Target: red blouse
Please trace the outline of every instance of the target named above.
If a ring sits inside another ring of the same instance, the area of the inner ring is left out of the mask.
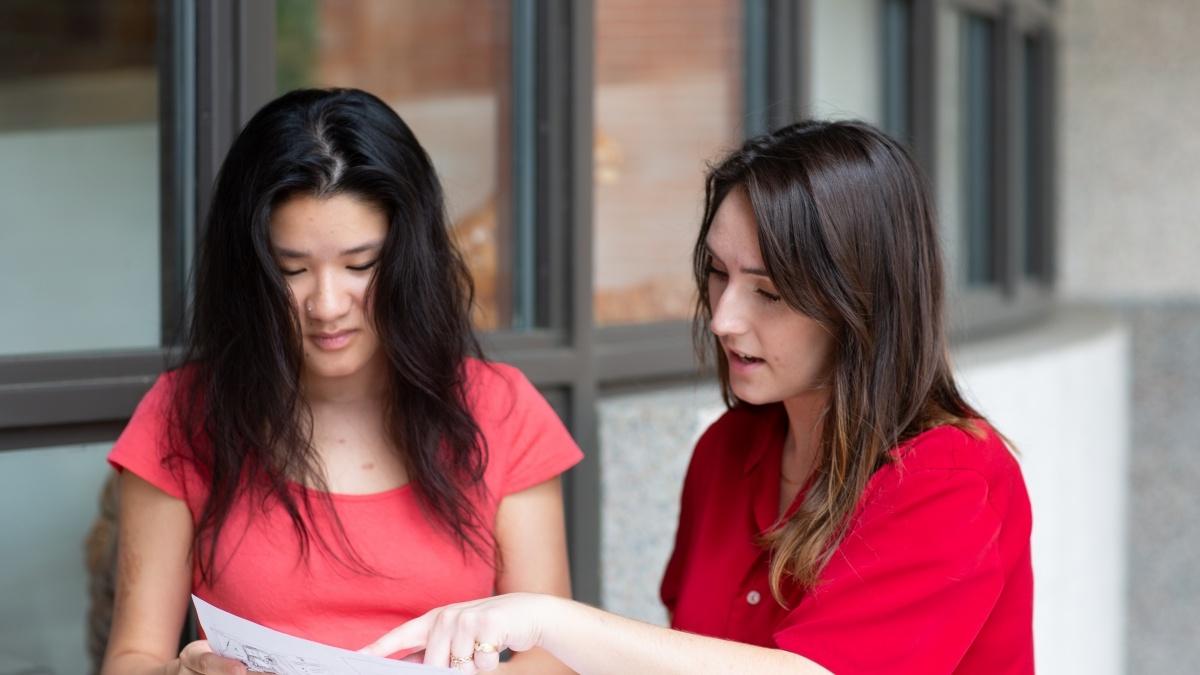
[[[1032,673],[1033,667],[1032,626],[1031,513],[1026,489],[1014,456],[988,426],[982,440],[953,427],[940,427],[919,435],[893,451],[899,461],[879,469],[867,484],[847,534],[811,592],[786,591],[787,610],[775,601],[768,586],[769,555],[755,540],[777,521],[780,490],[780,463],[788,420],[781,404],[766,406],[740,406],[725,413],[698,441],[685,483],[676,543],[660,592],[676,629],[795,652],[836,673]]]

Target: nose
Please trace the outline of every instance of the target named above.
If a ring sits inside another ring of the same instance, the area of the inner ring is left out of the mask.
[[[710,331],[718,337],[722,337],[741,334],[747,330],[747,322],[742,304],[738,301],[737,294],[727,287],[710,295],[711,316]]]
[[[315,287],[305,300],[305,307],[308,318],[314,322],[326,323],[334,321],[345,315],[349,310],[351,303],[350,292],[339,283],[334,273],[326,273],[317,275]]]

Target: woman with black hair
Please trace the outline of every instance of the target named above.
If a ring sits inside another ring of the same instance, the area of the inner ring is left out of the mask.
[[[427,155],[403,121],[380,99],[357,90],[306,90],[289,93],[263,107],[236,138],[218,175],[196,272],[195,297],[184,363],[158,378],[108,457],[121,476],[118,584],[104,674],[246,672],[241,662],[218,657],[203,640],[177,649],[190,591],[227,611],[288,633],[347,648],[359,648],[388,628],[440,605],[512,591],[570,595],[559,475],[582,455],[550,407],[517,369],[483,361],[469,323],[472,285],[465,264],[449,241],[442,191]],[[563,667],[544,653],[512,660],[514,671],[550,672]]]
[[[495,648],[545,648],[582,675],[640,673],[877,673],[927,675],[939,673],[1032,673],[1031,507],[1017,463],[1001,436],[962,397],[952,375],[943,325],[943,278],[935,215],[928,188],[908,153],[883,133],[860,122],[805,122],[751,140],[709,171],[706,206],[693,257],[699,299],[695,321],[698,347],[715,352],[722,393],[729,409],[698,441],[685,483],[677,538],[660,590],[674,630],[643,624],[560,598],[534,594],[507,595],[440,608],[397,628],[364,650],[381,655],[423,649],[426,664],[465,663],[466,672],[496,668]]]

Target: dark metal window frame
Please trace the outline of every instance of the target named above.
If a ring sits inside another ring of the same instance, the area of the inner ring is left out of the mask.
[[[547,2],[512,0],[514,49],[529,29],[535,31],[532,87],[514,87],[514,96],[532,90],[513,110],[529,110],[537,120],[514,121],[513,148],[534,165],[513,173],[513,222],[532,222],[537,264],[537,329],[499,332],[482,335],[487,354],[521,368],[563,416],[588,458],[565,478],[569,540],[576,597],[596,604],[600,599],[600,463],[596,408],[601,395],[648,383],[685,381],[697,375],[688,321],[597,328],[593,321],[592,140],[593,136],[595,1]],[[186,278],[201,218],[217,168],[237,129],[275,93],[275,3],[269,0],[173,0],[161,4],[159,57],[161,116],[163,334],[165,345],[177,343],[186,299]],[[168,361],[169,349],[0,358],[0,450],[114,439],[138,401]],[[745,130],[749,136],[800,118],[808,108],[808,38],[813,24],[808,0],[745,0],[743,25]],[[936,175],[937,15],[943,0],[913,0],[908,110],[914,154],[930,175]],[[951,292],[952,307],[966,319],[958,337],[979,335],[1030,320],[1049,305],[1049,284],[1028,282],[1017,272],[1014,281],[993,297]],[[1019,112],[1013,98],[1021,31],[1035,31],[1053,41],[1054,14],[1044,1],[947,0],[958,6],[1002,16],[1005,78],[1000,97],[1006,119]],[[1053,178],[1053,47],[1047,49],[1041,117],[1050,142],[1044,144],[1046,178]],[[1046,223],[1053,223],[1053,186],[1039,207]],[[1007,195],[1015,165],[1005,156],[1001,195]]]
[[[948,0],[948,10],[984,16],[995,21],[993,100],[993,144],[997,151],[992,158],[992,214],[996,227],[993,256],[999,282],[989,287],[970,288],[964,283],[948,289],[948,305],[952,313],[952,339],[961,342],[1024,327],[1045,319],[1053,310],[1055,220],[1054,216],[1055,170],[1054,88],[1056,13],[1046,0]],[[1022,212],[1016,205],[1024,198],[1022,182],[1020,119],[1024,114],[1020,93],[1022,71],[1022,38],[1036,32],[1047,44],[1038,79],[1038,107],[1034,122],[1042,139],[1036,160],[1044,186],[1032,206],[1044,227],[1035,246],[1044,265],[1043,275],[1033,279],[1025,274]],[[936,50],[938,9],[936,0],[916,0],[919,10],[917,31],[928,33],[921,49]],[[936,84],[937,55],[929,54],[919,60],[926,72],[913,75]],[[918,151],[918,156],[933,159],[937,141],[932,132],[924,140],[930,146]],[[937,129],[934,104],[919,123],[931,132]],[[954,184],[940,184],[937,190],[958,189]],[[931,163],[926,170],[936,176]],[[927,99],[936,104],[935,94]]]
[[[180,342],[189,268],[216,172],[236,132],[260,106],[275,96],[275,2],[268,0],[175,0],[160,4],[158,60],[161,110],[161,263],[163,348],[154,349],[0,357],[0,449],[33,449],[63,444],[114,440],[142,396],[171,359],[170,345]],[[595,413],[597,382],[592,315],[591,244],[593,7],[591,2],[553,3],[513,0],[514,50],[528,49],[526,36],[536,52],[532,70],[526,53],[513,77],[535,77],[522,104],[537,120],[517,120],[514,143],[533,169],[514,172],[515,220],[534,223],[534,240],[523,243],[535,249],[538,293],[535,312],[541,327],[525,331],[499,331],[482,336],[487,354],[520,367],[554,404],[589,457],[566,477],[567,513],[576,597],[599,602],[599,481]]]
[[[43,447],[61,444],[95,442],[114,439],[136,404],[168,360],[168,349],[159,348],[61,354],[36,354],[0,357],[0,450]],[[195,200],[191,187],[195,175],[193,135],[197,128],[191,105],[195,92],[192,66],[196,18],[194,0],[176,0],[158,4],[156,61],[159,93],[160,283],[161,290],[160,325],[164,346],[176,342],[184,311],[187,265],[194,244]]]

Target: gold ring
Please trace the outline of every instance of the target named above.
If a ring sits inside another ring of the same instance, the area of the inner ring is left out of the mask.
[[[450,657],[449,665],[453,668],[458,668],[465,665],[471,664],[473,661],[473,657],[460,657],[452,654]]]
[[[497,645],[493,643],[481,642],[474,642],[474,651],[477,653],[484,653],[486,654],[495,653],[499,650]]]

